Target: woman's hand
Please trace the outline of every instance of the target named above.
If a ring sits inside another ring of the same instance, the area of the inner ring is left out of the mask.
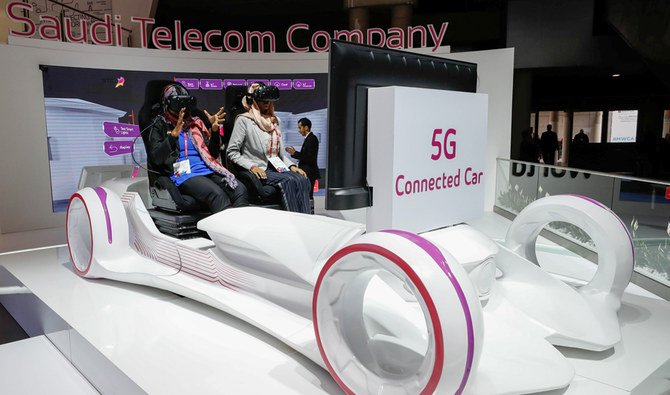
[[[290,169],[291,171],[299,174],[303,176],[307,177],[307,176],[304,170],[301,169],[297,166],[294,165],[290,167]]]
[[[179,113],[179,116],[176,124],[174,128],[170,133],[171,137],[177,138],[181,132],[183,125],[184,124],[183,119],[185,112],[185,108],[182,108]]]
[[[212,115],[210,114],[205,110],[204,112],[212,126],[211,129],[214,131],[218,131],[220,123],[222,123],[225,119],[226,114],[223,107],[221,107],[216,113]]]
[[[266,179],[267,177],[266,173],[264,170],[257,166],[255,166],[251,168],[250,171],[260,179]]]

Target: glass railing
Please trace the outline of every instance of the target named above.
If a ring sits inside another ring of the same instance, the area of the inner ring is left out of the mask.
[[[597,200],[608,207],[619,216],[628,228],[633,238],[635,250],[635,271],[639,274],[653,280],[666,288],[670,286],[670,183],[658,181],[595,172],[498,158],[497,163],[495,207],[515,215],[533,201],[542,197],[561,194],[578,194]],[[584,232],[575,226],[565,223],[555,222],[548,225],[547,230],[568,240],[592,252],[597,254],[592,239]]]

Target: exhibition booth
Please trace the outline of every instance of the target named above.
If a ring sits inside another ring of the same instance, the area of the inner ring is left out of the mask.
[[[0,49],[4,103],[0,109],[5,129],[0,154],[2,202],[0,217],[1,233],[22,232],[27,238],[37,229],[58,228],[68,244],[0,255],[0,301],[31,336],[42,336],[100,393],[435,393],[494,394],[527,393],[659,393],[666,391],[670,360],[670,303],[631,282],[637,252],[627,226],[608,204],[559,188],[525,201],[511,221],[493,210],[504,205],[501,197],[530,177],[499,158],[509,158],[514,49],[450,54],[448,47],[405,52],[334,41],[330,53],[206,53],[95,46],[12,37]],[[319,167],[326,171],[321,193],[314,194],[314,216],[258,207],[228,209],[198,221],[198,237],[180,239],[161,231],[155,220],[146,173],[134,163],[147,161],[136,120],[147,81],[160,79],[180,81],[205,109],[222,107],[226,88],[261,81],[281,89],[276,114],[285,121],[284,145],[299,145],[302,139],[293,126],[300,117],[310,117],[320,142]],[[592,237],[595,264],[542,237],[545,226],[556,221],[573,225]]]

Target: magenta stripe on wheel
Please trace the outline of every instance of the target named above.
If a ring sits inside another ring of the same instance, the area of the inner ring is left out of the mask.
[[[460,385],[456,393],[458,394],[462,393],[471,373],[474,356],[474,331],[471,313],[466,297],[458,281],[451,270],[448,263],[438,247],[429,241],[422,237],[413,233],[399,230],[384,230],[383,232],[394,234],[405,238],[412,242],[424,250],[436,263],[443,271],[449,279],[457,294],[466,320],[468,335],[468,346],[466,366]]]
[[[94,189],[102,204],[105,216],[107,230],[108,238],[108,243],[111,244],[112,242],[112,233],[111,222],[109,213],[107,205],[107,194],[105,190],[101,187],[95,187]]]

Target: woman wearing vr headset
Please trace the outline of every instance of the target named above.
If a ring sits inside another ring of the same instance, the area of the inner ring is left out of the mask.
[[[285,153],[281,137],[280,123],[274,112],[274,102],[279,99],[279,92],[278,87],[256,83],[250,86],[248,95],[242,99],[247,112],[239,115],[236,119],[227,150],[227,154],[230,160],[241,168],[238,177],[246,177],[257,190],[261,198],[267,198],[273,193],[279,192],[285,209],[292,212],[311,213],[309,198],[310,182],[303,170],[299,169]]]
[[[203,112],[212,128],[206,126],[202,119],[195,115],[196,101],[181,84],[175,83],[164,87],[161,103],[163,113],[156,116],[149,128],[149,144],[148,151],[150,158],[157,166],[161,173],[169,177],[183,194],[187,194],[208,207],[211,212],[216,213],[230,207],[248,206],[248,196],[245,186],[229,171],[211,155],[210,150],[218,147],[208,147],[212,134],[219,133],[219,124],[223,122],[225,115],[222,108],[212,116],[206,111]]]

